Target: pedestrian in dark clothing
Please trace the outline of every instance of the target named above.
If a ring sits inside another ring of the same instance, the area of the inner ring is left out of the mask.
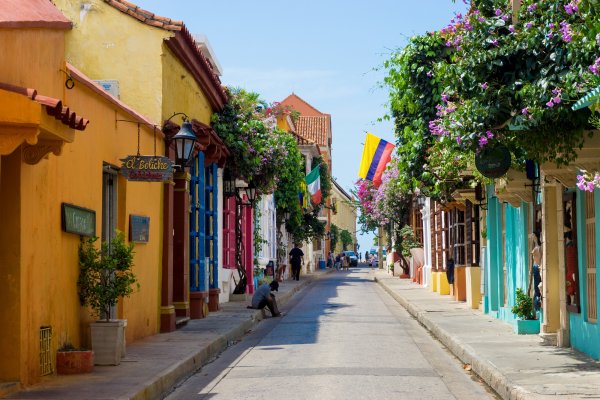
[[[263,309],[264,307],[268,307],[273,317],[282,316],[278,309],[274,294],[271,293],[271,291],[278,291],[279,284],[277,281],[273,281],[269,283],[264,283],[257,289],[252,298],[252,305],[247,307],[253,309]]]
[[[446,266],[446,273],[448,282],[451,286],[454,282],[454,268],[455,266],[453,258],[449,258],[447,261]]]
[[[302,264],[304,263],[303,258],[304,255],[302,251],[295,242],[294,247],[290,252],[289,255],[292,272],[292,279],[298,281],[299,281],[300,269]]]

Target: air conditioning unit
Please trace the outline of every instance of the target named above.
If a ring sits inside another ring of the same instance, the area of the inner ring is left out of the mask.
[[[119,93],[119,82],[116,80],[96,80],[96,84],[97,82],[105,91],[109,93],[116,98],[120,98]]]

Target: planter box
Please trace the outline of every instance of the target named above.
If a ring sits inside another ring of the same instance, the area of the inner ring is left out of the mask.
[[[56,358],[56,369],[58,374],[62,375],[79,374],[92,372],[94,364],[94,352],[90,350],[83,350],[81,351],[57,351]]]
[[[124,340],[124,334],[125,320],[112,320],[107,322],[103,321],[98,321],[90,324],[92,340],[92,348],[95,354],[94,359],[95,365],[119,365],[123,354]]]
[[[540,320],[524,320],[518,319],[513,321],[513,331],[518,334],[539,334],[540,330]]]

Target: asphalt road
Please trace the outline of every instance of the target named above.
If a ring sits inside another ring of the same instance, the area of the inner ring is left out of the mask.
[[[165,399],[167,400],[224,399],[442,399],[494,399],[498,398],[477,378],[464,369],[462,364],[446,350],[398,304],[374,282],[368,268],[353,268],[348,272],[334,272],[317,281],[297,295],[282,310],[287,314],[282,318],[269,318],[260,323],[255,330],[181,385]]]

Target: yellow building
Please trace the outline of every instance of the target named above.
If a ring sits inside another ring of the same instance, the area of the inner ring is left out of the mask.
[[[53,362],[56,348],[67,343],[87,347],[89,312],[80,306],[77,290],[79,234],[69,232],[60,215],[71,205],[89,210],[85,214],[89,219],[85,226],[98,236],[110,235],[113,227],[129,234],[131,216],[149,217],[148,241],[135,247],[134,270],[141,288],[118,304],[117,316],[128,320],[127,339],[136,339],[158,331],[160,298],[158,294],[161,281],[159,272],[162,248],[162,225],[163,183],[132,182],[117,173],[122,159],[139,151],[144,154],[165,153],[162,131],[152,129],[152,122],[106,92],[76,68],[65,62],[65,36],[72,23],[47,0],[24,0],[4,0],[0,5],[0,50],[6,56],[0,64],[0,273],[0,327],[0,355],[0,380],[15,388],[35,383],[44,375],[53,373]]]
[[[347,250],[352,250],[356,251],[357,238],[356,233],[356,228],[357,212],[353,197],[348,194],[334,179],[332,179],[333,185],[332,189],[331,202],[335,211],[332,212],[331,223],[337,226],[340,230],[346,230],[351,233],[353,240],[351,247]],[[338,254],[343,250],[341,241],[339,239],[336,248],[331,250],[334,254]]]
[[[228,153],[222,142],[209,125],[213,112],[221,110],[227,99],[218,76],[218,65],[208,46],[195,40],[182,22],[159,16],[123,0],[55,0],[55,4],[74,24],[74,29],[67,36],[67,59],[91,77],[105,85],[123,101],[162,126],[167,138],[167,155],[174,158],[174,146],[169,139],[179,131],[180,116],[170,119],[179,112],[192,122],[194,132],[198,138],[195,155],[189,170],[175,175],[175,186],[165,185],[165,200],[162,204],[164,237],[161,267],[155,273],[162,277],[162,287],[156,294],[161,295],[160,314],[160,331],[173,331],[177,321],[204,317],[209,310],[204,301],[210,290],[212,310],[218,310],[219,274],[221,231],[219,223],[222,207],[218,169],[223,167]],[[205,287],[205,274],[209,274],[209,287]]]

